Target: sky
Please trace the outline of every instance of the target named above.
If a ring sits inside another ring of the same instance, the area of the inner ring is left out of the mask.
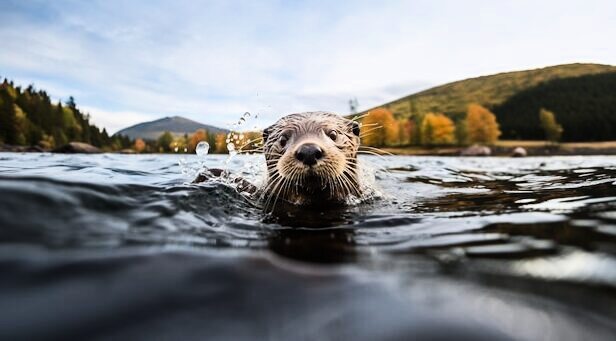
[[[322,110],[348,114],[350,98],[357,98],[361,111],[409,94],[451,81],[488,74],[577,62],[616,64],[616,1],[606,0],[562,1],[446,1],[184,1],[180,0],[74,1],[0,0],[0,75],[25,86],[31,84],[48,92],[54,99],[64,101],[72,95],[78,106],[90,114],[93,122],[112,133],[136,123],[176,115],[223,127],[235,122],[246,112],[260,115],[255,125],[262,127],[289,113]]]

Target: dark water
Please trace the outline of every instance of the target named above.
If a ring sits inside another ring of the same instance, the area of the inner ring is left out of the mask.
[[[213,167],[224,166],[251,179],[259,176],[247,163],[255,158],[238,157],[227,164],[225,157],[210,156],[204,161],[191,156],[179,167],[180,155],[105,155],[88,156],[0,153],[0,339],[69,338],[134,339],[484,339],[613,340],[616,330],[616,157],[497,158],[365,157],[363,161],[377,166],[375,185],[383,195],[365,203],[322,211],[286,207],[273,215],[265,214],[255,203],[222,183],[188,184],[201,162]]]

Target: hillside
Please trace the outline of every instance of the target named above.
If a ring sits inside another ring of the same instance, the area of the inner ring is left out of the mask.
[[[166,131],[167,131],[176,136],[182,136],[186,134],[190,135],[199,129],[203,129],[211,133],[227,133],[227,130],[212,126],[203,124],[195,121],[178,116],[173,116],[160,119],[131,126],[127,128],[120,130],[116,134],[127,136],[132,139],[141,138],[147,140],[155,140]]]
[[[473,102],[492,108],[504,102],[516,93],[551,80],[616,71],[616,66],[596,64],[567,64],[531,70],[502,73],[463,80],[450,83],[419,92],[379,106],[391,110],[397,118],[406,118],[418,115],[423,115],[429,112],[443,112],[455,118],[460,117],[466,110],[468,104]]]
[[[45,149],[52,149],[63,145],[69,142],[84,142],[108,150],[115,150],[125,148],[131,145],[131,140],[118,134],[111,139],[105,129],[100,129],[91,123],[88,114],[80,110],[71,96],[66,103],[53,102],[48,94],[43,90],[37,90],[31,85],[24,88],[4,78],[0,86],[0,144],[23,146],[33,146],[37,145]]]
[[[504,139],[544,139],[544,133],[539,122],[538,112],[542,107],[554,112],[557,120],[564,128],[562,141],[597,141],[616,140],[616,72],[552,80],[519,92],[501,104],[492,108],[501,126]]]

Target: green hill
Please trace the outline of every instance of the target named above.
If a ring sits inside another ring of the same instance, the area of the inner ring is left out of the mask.
[[[576,63],[523,71],[508,72],[458,81],[435,87],[379,106],[391,110],[397,118],[406,118],[423,115],[429,112],[443,112],[454,118],[458,118],[465,113],[468,104],[474,102],[493,109],[507,100],[515,94],[551,80],[597,74],[616,71],[616,66],[596,64],[580,64]]]

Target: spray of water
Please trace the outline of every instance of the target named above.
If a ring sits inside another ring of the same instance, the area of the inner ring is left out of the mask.
[[[230,125],[225,141],[229,156],[224,160],[223,167],[225,176],[210,179],[209,181],[221,182],[236,187],[236,179],[240,178],[248,181],[258,186],[264,182],[265,165],[262,159],[262,155],[256,150],[262,146],[262,141],[255,138],[255,134],[245,134],[243,130],[250,121],[258,118],[258,114],[254,115],[246,111],[236,122]],[[202,141],[196,145],[195,151],[197,158],[196,162],[188,162],[186,158],[179,159],[179,165],[182,172],[186,177],[193,179],[199,174],[208,172],[211,165],[206,162],[210,147],[209,143]],[[258,131],[257,125],[253,125],[252,131]],[[245,157],[239,158],[235,157],[240,153]],[[233,173],[228,170],[234,169]]]
[[[243,179],[259,187],[263,184],[266,178],[266,166],[262,156],[258,150],[264,145],[262,140],[244,132],[246,125],[258,118],[258,114],[253,115],[246,111],[236,122],[230,125],[225,141],[229,154],[224,163],[225,176],[218,178],[213,178],[209,181],[221,182],[237,188],[236,180]],[[352,205],[383,196],[374,182],[379,168],[366,160],[358,160],[359,168],[360,185],[363,193],[362,197],[348,199],[348,204]],[[180,159],[180,165],[182,173],[193,178],[202,173],[208,172],[208,166],[205,160],[211,147],[207,142],[203,141],[197,144],[195,151],[199,160],[196,165],[190,164],[184,159]],[[257,125],[253,125],[252,131],[258,131]],[[238,153],[244,156],[241,158],[237,158]],[[230,171],[231,167],[234,171]]]

